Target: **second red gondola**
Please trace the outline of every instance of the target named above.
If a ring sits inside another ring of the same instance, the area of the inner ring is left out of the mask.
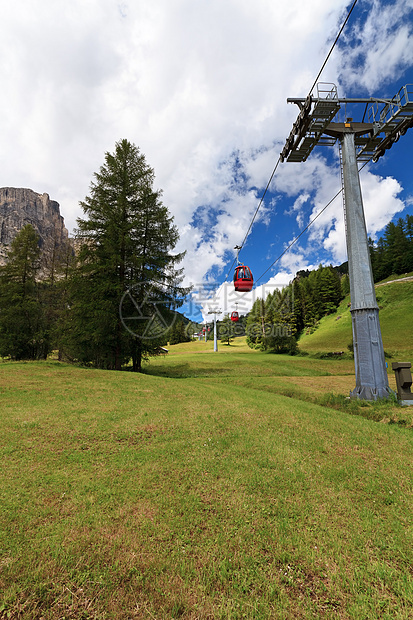
[[[234,311],[231,314],[231,321],[236,322],[240,321],[239,320],[238,312]]]
[[[251,291],[253,287],[253,278],[252,273],[249,267],[245,265],[239,265],[235,268],[234,277],[234,286],[236,291],[245,292]]]

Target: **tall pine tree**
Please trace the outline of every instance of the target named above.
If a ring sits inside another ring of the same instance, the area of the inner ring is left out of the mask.
[[[180,286],[183,278],[181,269],[176,267],[184,255],[172,253],[178,240],[178,232],[166,207],[162,204],[160,192],[153,189],[154,173],[137,147],[125,139],[116,144],[114,154],[106,153],[105,160],[91,185],[90,193],[81,204],[87,218],[78,220],[77,237],[81,246],[76,267],[71,278],[70,304],[71,310],[66,332],[66,348],[74,359],[103,368],[120,370],[125,361],[133,359],[133,370],[141,371],[142,359],[157,353],[160,344],[166,343],[166,334],[175,315],[171,310],[180,305],[187,291]]]
[[[220,341],[224,343],[229,346],[234,337],[235,333],[235,328],[234,323],[229,316],[225,316],[222,321],[217,322],[218,336],[219,334]]]
[[[399,218],[397,223],[389,222],[385,228],[383,237],[380,237],[376,243],[370,241],[370,250],[374,279],[375,283],[392,275],[400,275],[413,270],[413,216],[407,215],[405,220]]]
[[[38,235],[31,225],[27,224],[22,228],[13,241],[7,259],[7,264],[0,269],[0,356],[9,356],[13,359],[36,359],[45,358],[50,350],[50,336],[46,318],[46,313],[40,298],[40,283],[35,279],[40,265],[39,260],[40,252]]]

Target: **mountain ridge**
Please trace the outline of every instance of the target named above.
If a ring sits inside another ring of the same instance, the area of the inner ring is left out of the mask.
[[[60,212],[60,206],[58,202],[50,199],[49,194],[45,193],[40,194],[31,189],[27,188],[1,187],[0,192],[0,265],[4,265],[7,260],[7,254],[13,240],[17,234],[25,225],[30,224],[39,236],[39,244],[43,255],[65,250],[72,242],[69,237],[68,231],[65,226],[64,219]]]

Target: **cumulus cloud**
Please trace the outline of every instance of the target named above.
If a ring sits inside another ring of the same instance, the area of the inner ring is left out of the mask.
[[[373,240],[377,239],[378,234],[395,215],[404,209],[405,203],[397,197],[403,189],[396,180],[390,177],[383,178],[372,173],[368,168],[361,172],[361,184],[367,233]],[[324,221],[314,223],[315,233],[322,241],[324,248],[329,251],[336,262],[340,263],[347,260],[347,252],[345,238],[345,229],[342,202],[342,196],[336,202],[329,215],[324,217]]]
[[[341,84],[346,88],[365,88],[369,94],[375,95],[378,88],[382,90],[386,83],[396,81],[412,63],[413,53],[412,19],[413,7],[411,0],[400,0],[388,4],[379,0],[369,3],[367,16],[365,20],[358,19],[352,27],[345,31],[341,43],[341,48],[346,51],[340,57],[338,64]],[[392,96],[396,94],[392,92],[385,95]]]
[[[211,322],[213,319],[213,311],[220,311],[217,315],[217,319],[221,319],[225,316],[236,310],[240,315],[244,315],[248,313],[257,299],[266,299],[267,295],[272,293],[277,289],[281,289],[287,286],[291,282],[294,277],[292,273],[286,270],[281,270],[266,282],[258,286],[255,286],[252,291],[239,293],[235,291],[232,281],[228,281],[224,282],[214,289],[211,282],[211,287],[205,286],[197,290],[194,294],[192,300],[194,306],[193,310],[199,307],[198,322]]]
[[[286,103],[287,97],[305,97],[349,8],[348,1],[298,0],[278,4],[269,0],[174,0],[155,0],[139,2],[128,0],[18,0],[3,7],[0,34],[2,96],[0,110],[4,122],[0,152],[2,163],[0,185],[31,188],[58,201],[70,231],[82,214],[78,203],[87,195],[94,174],[104,162],[105,152],[114,150],[115,142],[125,137],[137,145],[155,171],[157,188],[163,189],[163,199],[180,230],[179,251],[187,250],[183,265],[187,282],[197,283],[224,276],[234,256],[234,246],[242,242],[299,109]],[[343,91],[358,86],[371,91],[412,65],[411,0],[399,0],[395,3],[359,1],[360,7],[320,79],[337,83]],[[278,168],[255,222],[270,226],[275,213],[302,228],[341,187],[336,154],[315,150],[305,164],[282,164]],[[372,236],[402,207],[402,196],[395,175],[376,177],[372,171],[364,175],[366,214]],[[336,259],[343,256],[341,205],[337,201],[312,226],[305,251],[295,253],[303,260],[283,258],[283,265],[290,268],[312,260],[310,251],[318,245]]]

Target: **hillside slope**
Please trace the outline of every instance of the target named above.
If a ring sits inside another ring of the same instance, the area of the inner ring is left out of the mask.
[[[379,315],[382,333],[384,350],[393,357],[403,356],[410,360],[413,356],[413,330],[412,326],[413,308],[413,280],[406,280],[400,279],[396,281],[380,283],[376,285],[376,296],[380,311]],[[300,350],[310,353],[348,351],[348,346],[352,341],[352,332],[350,308],[350,299],[347,295],[335,313],[327,316],[322,319],[314,333],[303,335],[298,342]]]

